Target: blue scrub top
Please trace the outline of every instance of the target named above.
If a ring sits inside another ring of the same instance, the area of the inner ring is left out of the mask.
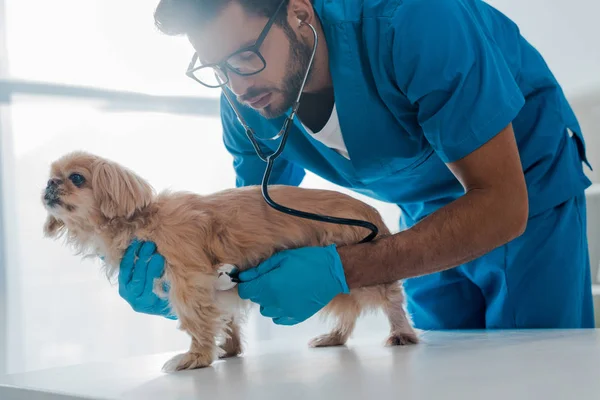
[[[329,50],[330,69],[341,130],[350,156],[348,160],[311,137],[297,121],[291,130],[286,148],[275,164],[271,184],[300,185],[306,169],[336,184],[377,199],[396,204],[402,209],[401,226],[405,229],[465,193],[464,189],[445,164],[463,158],[484,144],[512,122],[528,187],[530,215],[535,215],[580,193],[591,184],[583,172],[582,162],[587,163],[584,143],[579,124],[558,83],[538,51],[522,37],[517,26],[503,14],[486,3],[476,0],[390,0],[338,1],[314,0],[314,7],[322,23]],[[260,184],[266,164],[257,157],[229,104],[222,96],[221,107],[225,146],[233,156],[237,187]],[[271,137],[279,131],[285,117],[268,120],[250,108],[237,105],[243,116],[260,137]],[[263,148],[275,150],[277,142],[263,142]]]

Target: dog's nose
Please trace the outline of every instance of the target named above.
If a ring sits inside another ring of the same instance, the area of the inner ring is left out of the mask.
[[[62,180],[55,178],[48,180],[47,187],[50,188],[55,187],[62,183]]]

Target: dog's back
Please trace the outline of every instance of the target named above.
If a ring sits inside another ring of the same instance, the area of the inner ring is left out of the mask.
[[[342,245],[358,242],[370,233],[366,228],[310,220],[286,214],[274,209],[266,203],[258,186],[229,189],[204,197],[189,193],[160,194],[156,201],[157,217],[155,233],[170,243],[180,243],[180,248],[188,244],[204,252],[208,261],[215,266],[223,263],[236,265],[242,269],[255,265],[280,250],[299,247],[335,244]],[[334,191],[275,185],[269,188],[269,194],[276,203],[296,210],[336,217],[369,221],[377,226],[381,236],[389,235],[389,231],[375,208],[353,197]]]

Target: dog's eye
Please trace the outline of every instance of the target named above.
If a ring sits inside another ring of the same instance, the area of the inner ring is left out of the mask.
[[[75,173],[74,173],[70,175],[69,178],[74,185],[78,187],[80,187],[85,183],[85,179],[82,175]]]

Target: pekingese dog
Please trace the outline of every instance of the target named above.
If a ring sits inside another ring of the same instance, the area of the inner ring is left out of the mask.
[[[49,181],[42,194],[42,201],[48,213],[44,228],[46,236],[56,238],[63,236],[81,255],[102,256],[109,278],[116,274],[123,253],[134,238],[156,243],[158,252],[164,256],[166,263],[164,276],[154,282],[154,290],[157,295],[167,298],[180,323],[180,328],[192,336],[189,352],[178,355],[165,364],[165,371],[192,369],[209,366],[218,357],[238,356],[242,351],[240,326],[249,304],[238,297],[236,288],[224,291],[214,289],[220,267],[226,264],[235,265],[241,270],[254,267],[278,251],[306,246],[346,245],[360,241],[365,235],[365,228],[324,223],[291,216],[272,209],[262,198],[260,187],[249,187],[226,190],[207,196],[184,192],[163,192],[157,195],[149,184],[131,171],[112,161],[85,152],[72,152],[52,163]],[[418,338],[404,309],[405,298],[401,282],[357,289],[348,294],[335,297],[320,313],[337,317],[336,327],[329,333],[318,337],[309,342],[312,347],[343,345],[354,329],[356,320],[363,311],[380,309],[387,315],[391,329],[386,345],[418,344]],[[390,234],[378,212],[369,205],[339,192],[275,185],[270,188],[271,197],[277,202],[296,209],[370,221],[378,227],[382,236]],[[167,294],[162,290],[164,282],[171,286]]]

